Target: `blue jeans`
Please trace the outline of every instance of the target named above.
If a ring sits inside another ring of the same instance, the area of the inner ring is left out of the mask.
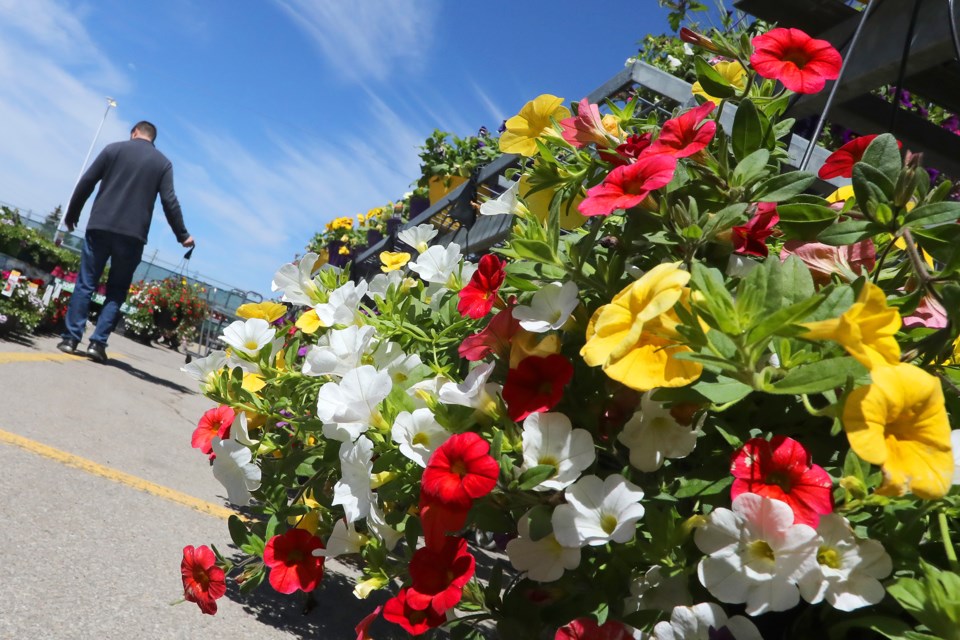
[[[81,341],[83,336],[92,295],[109,259],[111,264],[106,287],[105,301],[95,329],[89,341],[106,345],[108,339],[120,320],[120,307],[125,302],[134,273],[141,260],[144,244],[136,238],[102,230],[87,230],[82,252],[80,270],[65,318],[65,331],[61,337]]]

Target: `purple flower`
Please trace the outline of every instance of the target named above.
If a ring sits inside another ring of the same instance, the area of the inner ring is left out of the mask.
[[[930,182],[931,186],[935,185],[941,173],[938,169],[932,168],[925,168],[930,178]]]
[[[502,133],[506,131],[506,120],[503,120],[501,124],[498,128],[498,133]]]

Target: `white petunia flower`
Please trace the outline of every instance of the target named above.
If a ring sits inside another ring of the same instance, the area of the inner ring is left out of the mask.
[[[215,378],[221,369],[226,366],[227,360],[225,351],[220,350],[216,350],[209,353],[206,357],[193,360],[180,369],[185,373],[200,383],[201,391],[205,391],[212,390]]]
[[[617,473],[602,480],[594,475],[585,476],[564,490],[567,503],[556,507],[552,516],[553,529],[558,542],[565,546],[603,545],[609,542],[625,543],[634,538],[637,521],[643,517],[645,511],[640,502],[644,494],[642,490]]]
[[[397,238],[402,242],[414,249],[419,253],[423,253],[427,251],[429,243],[438,233],[437,229],[431,224],[421,224],[417,226],[402,230],[397,234]]]
[[[666,58],[667,63],[671,70],[674,70],[680,67],[682,63],[679,59],[673,56],[668,54]]]
[[[359,553],[367,537],[357,532],[354,523],[339,519],[325,544],[325,548],[315,549],[312,554],[317,557],[333,558],[339,556]]]
[[[319,256],[314,253],[306,253],[297,264],[289,263],[282,266],[274,275],[271,287],[272,291],[283,291],[282,301],[305,306],[312,306],[320,301],[320,290],[313,276],[313,269]]]
[[[360,326],[352,325],[344,329],[334,330],[325,333],[318,341],[318,345],[311,345],[306,354],[302,367],[302,374],[309,376],[329,375],[341,377],[350,371],[359,367],[362,358],[366,352],[375,334],[375,328],[369,325]]]
[[[222,337],[223,341],[237,351],[255,358],[263,348],[274,340],[276,331],[266,320],[259,318],[252,318],[245,320],[237,320],[224,329]]]
[[[488,200],[480,205],[480,214],[485,215],[502,215],[521,214],[520,204],[518,198],[519,186],[519,182],[514,182],[511,186],[495,199]]]
[[[364,365],[345,374],[340,382],[328,382],[321,387],[318,394],[317,417],[324,422],[323,433],[325,437],[342,441],[353,440],[368,429],[374,417],[378,416],[377,407],[389,394],[392,388],[392,382],[388,373],[378,371],[370,365]]]
[[[858,540],[845,518],[837,514],[828,514],[821,517],[817,529],[821,539],[816,557],[817,563],[798,581],[802,598],[814,605],[825,599],[830,605],[839,610],[848,611],[879,603],[884,598],[885,590],[879,579],[886,577],[892,570],[892,560],[878,540]]]
[[[956,485],[960,484],[960,430],[953,430],[951,433],[951,442],[952,450],[955,466],[952,480],[952,484]]]
[[[560,329],[567,321],[579,302],[577,297],[579,292],[577,285],[570,280],[563,283],[555,282],[549,283],[534,293],[530,305],[517,305],[513,310],[513,317],[518,320],[521,327],[530,332],[539,333]]]
[[[451,243],[445,246],[436,245],[429,248],[418,257],[416,261],[408,263],[409,268],[418,274],[423,281],[445,286],[450,282],[452,277],[458,273],[461,255],[459,244]]]
[[[446,382],[439,390],[439,398],[442,403],[469,407],[482,410],[495,400],[495,396],[500,387],[494,383],[486,383],[493,370],[495,362],[481,363],[472,369],[463,383]]]
[[[726,603],[746,603],[746,614],[753,616],[770,611],[782,611],[794,607],[800,601],[796,580],[814,567],[819,539],[814,529],[804,524],[794,524],[794,513],[787,503],[750,493],[743,493],[732,502],[733,511],[717,507],[708,516],[707,523],[696,530],[695,541],[700,550],[709,556],[702,559],[698,567],[699,580],[713,596]]]
[[[687,576],[682,573],[670,575],[665,575],[662,567],[658,565],[652,565],[643,575],[635,577],[631,582],[630,587],[631,596],[625,599],[625,610],[632,612],[642,610],[670,610],[678,606],[688,606],[692,604],[692,598],[687,583]]]
[[[387,372],[395,384],[402,384],[406,382],[415,368],[421,364],[421,360],[418,354],[407,355],[403,352],[399,344],[389,341],[380,341],[374,350],[372,356],[375,367],[379,370]]]
[[[376,501],[372,501],[366,522],[369,530],[379,539],[383,542],[384,546],[388,551],[392,551],[403,537],[403,534],[387,524],[383,515],[380,511]]]
[[[215,436],[211,442],[212,450],[215,455],[212,471],[214,476],[226,489],[228,499],[231,503],[241,506],[246,506],[252,497],[250,492],[259,488],[261,479],[261,469],[252,462],[252,453],[247,447],[231,439],[223,440]]]
[[[580,546],[568,547],[561,546],[552,532],[537,541],[530,538],[529,513],[521,517],[517,524],[518,528],[518,536],[506,544],[506,552],[512,564],[518,571],[526,572],[529,579],[539,582],[552,582],[561,578],[565,570],[572,570],[579,566],[581,558]]]
[[[651,640],[708,640],[714,637],[732,638],[732,640],[763,640],[759,631],[751,621],[742,616],[735,616],[728,619],[727,615],[719,605],[711,602],[688,606],[677,606],[672,611],[670,621],[659,622],[654,628]]]
[[[729,258],[726,273],[727,276],[744,278],[754,269],[760,266],[760,262],[739,254],[731,254]]]
[[[315,305],[314,309],[323,327],[331,327],[335,325],[347,325],[354,324],[356,320],[360,303],[367,290],[367,281],[362,281],[358,284],[348,282],[331,292],[326,303]]]
[[[561,413],[532,413],[524,420],[522,437],[523,451],[523,460],[522,471],[540,465],[553,465],[556,469],[555,474],[532,489],[541,491],[563,489],[573,483],[595,460],[594,440],[590,432],[584,429],[572,429],[571,423],[568,417]]]
[[[366,293],[367,297],[374,299],[378,296],[385,299],[390,286],[396,287],[400,286],[404,278],[403,271],[399,270],[395,270],[385,273],[381,273],[374,276],[369,282]]]
[[[260,442],[250,439],[249,432],[248,419],[245,411],[238,411],[237,418],[231,426],[230,433],[232,439],[243,445],[254,446]]]
[[[693,451],[699,432],[696,428],[678,423],[664,405],[652,399],[653,390],[643,396],[640,408],[625,425],[617,440],[630,449],[630,463],[639,470],[650,473],[660,468],[666,458],[684,458]]]
[[[399,447],[400,452],[406,457],[422,467],[426,468],[428,460],[435,450],[450,437],[450,433],[436,421],[434,415],[429,409],[421,408],[411,413],[404,411],[397,415],[396,419],[391,431],[391,438]]]
[[[373,493],[371,489],[372,458],[373,446],[372,442],[364,436],[360,436],[354,443],[345,442],[340,446],[341,477],[334,486],[332,505],[342,505],[348,523],[352,523],[368,515],[373,499]]]

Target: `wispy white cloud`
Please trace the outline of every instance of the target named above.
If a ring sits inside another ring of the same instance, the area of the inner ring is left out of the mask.
[[[441,4],[438,0],[357,0],[341,1],[319,0],[275,0],[277,5],[315,42],[331,65],[351,78],[384,80],[397,69],[419,69],[428,54],[433,37],[433,29]]]
[[[475,81],[472,85],[475,92],[491,118],[492,128],[495,131],[502,121],[509,116],[500,106],[495,103],[488,93],[481,88]]]

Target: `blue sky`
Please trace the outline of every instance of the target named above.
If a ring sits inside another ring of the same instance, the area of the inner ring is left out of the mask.
[[[461,2],[450,0],[166,0],[157,3],[121,0],[0,0],[0,200],[43,215],[67,200],[110,95],[117,100],[94,149],[127,137],[134,122],[146,118],[159,126],[158,148],[174,162],[176,186],[188,227],[198,244],[189,268],[234,286],[268,294],[273,271],[302,251],[311,236],[333,218],[357,213],[399,198],[420,175],[416,148],[435,127],[468,136],[484,124],[493,130],[536,94],[551,93],[576,101],[620,70],[645,34],[666,31],[666,12],[651,0],[600,6],[567,0],[514,2]],[[176,265],[183,256],[157,205],[146,252]]]

